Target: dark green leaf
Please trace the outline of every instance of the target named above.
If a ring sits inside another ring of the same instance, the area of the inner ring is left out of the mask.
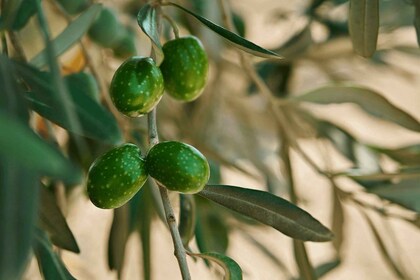
[[[72,46],[80,40],[87,31],[95,19],[102,7],[102,5],[98,4],[93,4],[84,12],[78,17],[74,20],[51,42],[53,46],[55,54],[53,55],[58,56],[62,54]],[[47,50],[45,49],[35,56],[30,62],[37,67],[41,68],[47,64]]]
[[[40,230],[37,230],[36,241],[34,245],[34,249],[37,259],[40,270],[45,280],[76,280],[69,272],[60,258],[52,249],[52,245],[49,240],[46,234]]]
[[[22,5],[22,3],[25,1],[21,0],[3,0],[1,12],[0,25],[0,32],[4,29],[10,29],[16,20],[18,16],[19,10]]]
[[[189,255],[202,258],[209,261],[214,262],[221,266],[223,269],[225,273],[225,275],[224,279],[227,280],[242,280],[242,270],[238,263],[236,262],[232,259],[231,258],[221,254],[215,253],[203,253],[199,254],[189,253]]]
[[[0,279],[21,279],[23,273],[30,259],[30,251],[34,235],[33,228],[34,230],[37,218],[38,200],[39,176],[31,170],[26,169],[15,161],[0,156]]]
[[[62,179],[70,183],[75,183],[80,182],[82,176],[81,171],[77,168],[57,150],[45,142],[40,138],[31,130],[23,125],[19,122],[0,112],[0,131],[2,131],[2,137],[0,137],[0,155],[9,160],[13,160],[29,169],[40,172],[40,174]]]
[[[420,45],[420,2],[419,0],[415,0],[413,1],[415,8],[415,14],[413,23],[416,31],[417,40],[419,47]]]
[[[340,256],[344,237],[344,221],[345,217],[342,203],[340,199],[339,194],[338,188],[335,184],[335,183],[332,178],[333,190],[333,194],[332,215],[332,231],[334,234],[334,238],[332,242],[332,244],[337,253],[338,256]]]
[[[333,237],[331,231],[324,226],[317,220],[308,213],[300,208],[284,199],[263,191],[249,189],[231,186],[217,185],[210,185],[198,194],[204,197],[222,205],[230,209],[255,219],[278,230],[283,233],[293,238],[306,241],[315,241],[319,242],[326,241],[330,241]]]
[[[341,260],[340,259],[336,259],[325,263],[323,263],[314,268],[315,274],[318,278],[320,278],[327,274],[336,268],[341,264]],[[294,279],[297,280],[306,280],[303,278],[297,278],[299,279]]]
[[[420,213],[420,176],[414,179],[404,180],[394,184],[382,185],[383,186],[368,189],[368,191],[377,195],[383,198],[407,208]]]
[[[364,57],[368,57],[372,56],[376,49],[379,27],[379,0],[350,0],[349,11],[349,27],[350,35],[353,45],[353,47],[356,53]]]
[[[39,217],[40,227],[45,230],[48,234],[50,238],[52,243],[57,246],[75,253],[79,253],[80,251],[74,236],[69,227],[64,216],[58,206],[55,199],[54,194],[47,190],[45,186],[41,186],[40,191],[40,210]]]
[[[13,30],[19,30],[23,28],[27,23],[31,17],[35,14],[36,10],[36,8],[35,1],[39,1],[41,0],[32,0],[30,1],[20,1],[22,2],[18,10],[12,26],[11,26]],[[18,1],[13,1],[16,2],[20,2]]]
[[[294,255],[297,266],[299,270],[300,277],[301,279],[310,280],[314,280],[318,279],[313,268],[308,256],[307,253],[304,242],[303,242],[299,240],[293,240]]]
[[[394,149],[386,149],[378,147],[371,146],[370,148],[376,151],[384,154],[388,156],[394,160],[399,162],[404,165],[420,165],[420,144],[415,144],[417,145],[408,146],[400,148]]]
[[[241,49],[246,52],[250,53],[254,55],[266,58],[273,58],[280,59],[281,57],[277,54],[269,50],[263,48],[230,31],[189,10],[181,6],[171,2],[167,2],[168,5],[174,6],[180,9],[194,17],[210,29],[219,35],[226,39],[237,47]]]
[[[196,210],[197,208],[196,215],[197,215],[196,220],[195,234],[197,245],[201,253],[202,252],[216,252],[224,254],[226,252],[229,242],[228,229],[224,218],[215,206],[211,204],[206,200],[200,197],[196,197]]]
[[[189,241],[193,238],[195,229],[196,221],[196,210],[194,196],[186,194],[180,194],[180,209],[179,224],[178,228],[184,247],[188,247]]]
[[[21,64],[16,64],[16,68],[31,90],[26,96],[32,109],[44,117],[59,125],[73,133],[107,143],[112,144],[118,144],[121,140],[121,134],[117,122],[111,113],[103,107],[90,96],[84,92],[80,91],[78,84],[69,84],[69,92],[72,100],[67,109],[73,111],[76,115],[80,123],[80,126],[72,126],[70,121],[63,109],[64,104],[62,103],[53,86],[51,77],[48,72],[42,72],[30,66]]]
[[[388,100],[378,93],[368,88],[358,86],[346,85],[334,85],[332,86],[327,86],[316,89],[302,95],[293,98],[294,100],[314,103],[319,104],[350,103],[354,103],[358,105],[366,112],[374,116],[397,124],[408,129],[415,131],[420,132],[420,123],[414,118],[388,101]]]
[[[163,60],[164,56],[160,42],[158,18],[157,15],[157,7],[149,4],[145,4],[139,11],[137,16],[137,20],[138,24],[142,30],[150,39],[152,43],[152,47],[154,52],[156,63],[159,66]]]
[[[118,278],[121,279],[121,275],[123,267],[124,262],[125,250],[129,235],[129,216],[128,218],[129,211],[128,204],[121,207],[114,209],[114,216],[110,232],[108,243],[108,265],[111,270],[116,270],[118,274]]]

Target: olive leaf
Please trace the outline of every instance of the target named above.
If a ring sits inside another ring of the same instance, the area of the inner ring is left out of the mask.
[[[294,257],[299,270],[300,277],[303,279],[308,280],[314,280],[318,279],[316,275],[312,265],[309,259],[305,245],[302,241],[298,240],[293,240]]]
[[[416,145],[407,146],[395,149],[389,149],[373,146],[368,146],[373,150],[382,153],[388,156],[394,160],[404,165],[420,165],[420,144],[414,144]]]
[[[353,45],[353,47],[356,53],[364,57],[371,57],[376,49],[379,27],[379,0],[350,0],[349,11],[349,23],[348,21],[350,35]]]
[[[194,236],[195,227],[196,223],[196,208],[195,203],[194,196],[187,194],[180,194],[180,205],[179,224],[178,228],[184,247],[188,247],[188,243]]]
[[[129,216],[128,218],[129,211],[128,204],[121,207],[114,209],[113,221],[111,227],[110,233],[108,241],[108,267],[112,270],[116,270],[120,280],[123,267],[124,262],[125,250],[129,235]]]
[[[290,202],[267,192],[233,186],[219,185],[208,185],[198,194],[206,198],[244,215],[257,220],[276,229],[281,232],[295,239],[306,241],[313,241],[317,242],[330,241],[333,237],[331,231],[324,226],[317,220],[308,213]]]
[[[96,17],[102,8],[102,4],[93,4],[85,11],[68,25],[58,36],[51,41],[54,49],[54,56],[58,56],[62,54],[81,39],[82,37],[87,31],[96,18]],[[47,49],[45,49],[39,53],[32,58],[30,62],[33,65],[40,68],[46,65],[48,61],[47,58]]]
[[[413,131],[420,132],[420,123],[410,115],[401,109],[392,104],[383,96],[371,89],[364,87],[352,85],[329,85],[313,90],[291,99],[291,100],[307,102],[319,104],[354,103],[358,105],[366,112],[371,115],[394,123]]]
[[[153,6],[149,4],[145,4],[139,11],[137,16],[137,20],[138,24],[142,30],[150,39],[152,43],[152,46],[154,53],[156,64],[158,66],[162,63],[164,56],[160,42],[158,17],[157,16],[158,11],[156,6]]]
[[[47,280],[77,280],[69,272],[60,258],[53,250],[52,245],[50,241],[45,233],[38,229],[37,228],[36,234],[36,238],[34,246],[34,250],[38,263],[38,265],[43,276]]]
[[[415,28],[417,38],[417,42],[420,47],[420,1],[418,0],[414,0],[413,2],[415,10],[414,21],[413,19],[413,24]]]
[[[209,261],[214,262],[221,266],[223,269],[225,273],[225,275],[224,279],[227,280],[242,280],[242,270],[238,263],[229,257],[226,256],[218,253],[203,253],[199,254],[188,252],[187,252],[189,256],[199,257]]]
[[[24,1],[22,0],[4,0],[2,4],[1,14],[0,21],[0,31],[11,28],[15,23],[16,19],[19,15],[18,15],[20,8],[22,5]]]
[[[80,252],[77,242],[66,221],[66,220],[58,206],[54,197],[53,193],[47,190],[45,186],[40,186],[40,194],[39,219],[40,227],[45,230],[48,234],[53,244],[59,247],[70,251],[76,253]]]
[[[281,59],[281,56],[271,51],[261,47],[230,31],[197,14],[177,4],[170,2],[165,2],[165,5],[170,5],[178,8],[194,17],[210,29],[233,44],[238,48],[253,55],[265,58],[270,58]]]

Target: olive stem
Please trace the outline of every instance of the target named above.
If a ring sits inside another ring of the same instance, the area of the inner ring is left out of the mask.
[[[162,13],[162,17],[171,25],[175,38],[178,39],[179,37],[179,29],[177,25],[173,19],[169,16],[164,13]]]
[[[178,261],[182,276],[182,280],[190,280],[191,278],[186,258],[186,251],[183,245],[182,239],[179,232],[175,215],[169,199],[168,190],[158,182],[155,180],[156,184],[158,185],[164,209],[165,213],[166,221],[169,227],[174,246],[174,254]],[[150,148],[159,143],[156,121],[156,107],[148,115],[148,130],[149,142]]]

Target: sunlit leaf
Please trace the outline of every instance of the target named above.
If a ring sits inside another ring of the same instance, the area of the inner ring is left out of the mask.
[[[177,4],[170,2],[166,2],[167,5],[171,5],[176,7],[180,9],[194,17],[210,29],[219,35],[226,39],[237,47],[244,51],[252,54],[256,56],[267,58],[277,58],[277,59],[281,58],[279,55],[269,50],[263,48],[255,44],[232,32],[222,27],[199,15]]]
[[[42,116],[59,125],[73,133],[111,144],[118,144],[121,140],[121,134],[117,123],[112,114],[86,93],[79,90],[80,85],[76,84],[70,84],[68,89],[71,99],[67,109],[73,111],[81,124],[77,126],[73,126],[63,109],[64,105],[61,100],[52,84],[52,79],[49,72],[42,72],[30,66],[21,64],[16,64],[16,68],[30,88],[30,92],[25,96],[30,104],[31,108]]]
[[[368,88],[351,85],[334,85],[330,86],[326,86],[316,89],[294,98],[291,100],[301,101],[319,104],[351,103],[357,104],[359,106],[366,112],[374,116],[394,123],[411,130],[420,132],[420,123],[410,115],[394,105],[381,95],[378,93]]]
[[[350,35],[353,45],[353,47],[356,53],[364,57],[368,57],[372,56],[376,49],[379,27],[379,0],[350,0],[349,11],[349,27]]]
[[[112,224],[108,241],[108,267],[112,270],[116,270],[119,278],[121,278],[122,269],[123,269],[124,260],[126,244],[128,240],[129,232],[129,217],[128,219],[129,209],[127,204],[121,207],[114,209],[114,216]]]
[[[242,280],[242,270],[238,263],[236,262],[232,259],[231,258],[221,254],[215,253],[203,253],[199,254],[189,253],[189,255],[202,258],[209,261],[214,262],[221,266],[223,269],[225,273],[224,280]]]
[[[317,220],[308,213],[295,205],[286,200],[269,193],[257,190],[242,188],[233,186],[215,185],[210,185],[198,194],[239,213],[257,220],[276,229],[285,234],[293,238],[305,241],[315,241],[319,242],[326,241],[330,241],[333,237],[331,231],[324,226]]]
[[[162,49],[162,47],[160,43],[159,28],[157,13],[157,7],[149,4],[145,4],[139,11],[137,16],[137,20],[138,24],[142,30],[150,39],[152,43],[152,47],[153,49],[156,62],[157,65],[160,65],[163,60],[164,55]]]
[[[46,234],[40,230],[37,230],[36,241],[34,245],[34,249],[37,259],[40,270],[45,280],[76,280],[69,272],[60,258],[53,250],[52,245],[49,240]]]
[[[55,199],[54,194],[47,190],[45,186],[41,186],[40,191],[40,202],[39,219],[40,227],[45,230],[48,234],[53,244],[63,249],[65,249],[75,253],[79,253],[80,251],[77,242],[66,221],[66,220],[58,206]]]
[[[87,31],[91,25],[102,8],[101,4],[93,4],[85,11],[81,15],[75,19],[55,38],[51,42],[53,46],[55,51],[54,55],[58,56],[62,54],[72,46],[79,42],[79,41]],[[45,49],[31,59],[30,63],[38,67],[44,67],[47,63],[47,50]]]
[[[31,170],[37,171],[41,174],[50,176],[62,179],[70,183],[75,183],[79,182],[82,176],[80,170],[78,169],[56,149],[42,140],[30,129],[19,122],[0,112],[0,131],[2,131],[2,137],[0,137],[0,155],[9,160],[13,160]]]

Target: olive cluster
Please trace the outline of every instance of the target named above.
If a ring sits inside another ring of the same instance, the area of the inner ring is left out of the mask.
[[[148,152],[146,156],[142,157],[140,150],[136,145],[130,143],[124,144],[109,151],[94,161],[88,172],[87,191],[92,202],[99,208],[113,208],[120,207],[128,201],[139,191],[146,181],[149,175],[170,190],[185,193],[196,193],[202,190],[209,179],[210,173],[209,165],[206,159],[197,149],[190,145],[175,141],[166,141],[154,145]],[[159,68],[151,58],[135,56],[128,59],[116,70],[110,85],[110,93],[112,101],[118,111],[129,117],[138,117],[148,113],[158,104],[165,90],[172,97],[181,101],[192,101],[199,97],[203,90],[206,82],[208,71],[208,59],[205,51],[201,43],[196,37],[188,36],[168,41],[163,47],[164,59]]]

